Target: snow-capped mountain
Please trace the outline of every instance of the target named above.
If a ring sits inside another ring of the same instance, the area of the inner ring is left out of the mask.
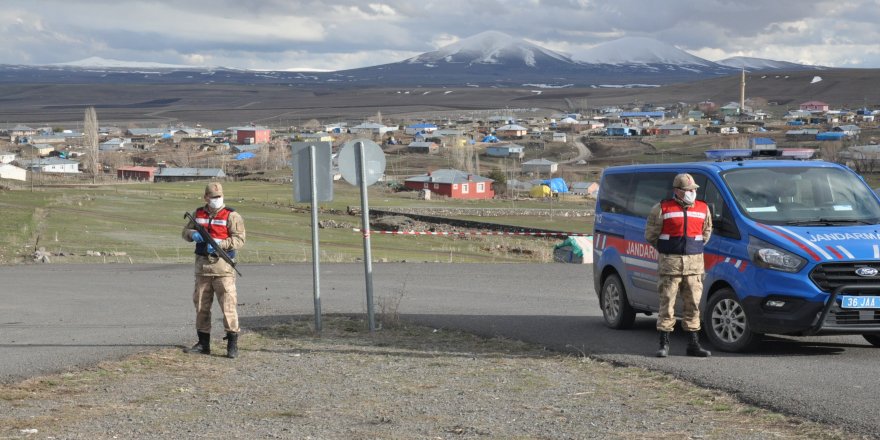
[[[716,61],[716,63],[730,67],[752,71],[794,70],[821,69],[821,66],[810,66],[789,62],[758,58],[738,56]]]
[[[764,70],[802,70],[819,68],[767,60],[736,58],[714,62],[695,56],[675,47],[647,38],[629,37],[602,44],[571,57],[524,40],[497,31],[487,31],[440,48],[399,62],[334,72],[253,71],[218,67],[202,68],[154,63],[138,63],[92,58],[62,65],[26,66],[0,65],[0,82],[73,83],[176,83],[284,84],[290,86],[352,87],[375,86],[508,87],[607,87],[652,86],[693,81],[737,74],[743,67],[753,72]]]
[[[641,37],[626,37],[598,45],[579,54],[573,58],[577,61],[588,64],[659,64],[682,65],[712,66],[714,63],[672,46],[653,39]]]
[[[422,54],[404,61],[413,64],[453,63],[470,65],[475,64],[516,64],[520,63],[527,66],[534,67],[547,60],[572,64],[574,62],[567,56],[497,31],[487,31],[451,44],[434,51]]]
[[[102,68],[125,69],[131,68],[138,69],[152,68],[161,69],[201,69],[198,67],[148,62],[126,61],[102,58],[100,57],[90,57],[81,60],[63,63],[58,63],[52,64],[52,66],[65,67],[90,68]]]

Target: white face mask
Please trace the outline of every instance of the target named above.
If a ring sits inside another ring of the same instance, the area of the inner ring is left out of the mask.
[[[209,199],[208,204],[210,208],[214,209],[218,209],[223,206],[225,200],[221,197],[218,198],[213,198]]]
[[[696,199],[696,191],[692,190],[687,190],[689,191],[684,191],[683,194],[682,201],[689,205],[694,203]]]

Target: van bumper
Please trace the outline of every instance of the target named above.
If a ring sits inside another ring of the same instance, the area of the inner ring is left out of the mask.
[[[810,331],[814,327],[825,304],[807,301],[801,298],[773,295],[768,297],[748,297],[741,302],[749,319],[749,325],[752,331],[759,333],[782,334],[803,334]],[[786,306],[779,308],[768,307],[766,303],[771,300],[784,301]]]
[[[808,335],[837,334],[857,334],[880,333],[880,310],[862,310],[842,309],[837,300],[838,296],[848,293],[880,292],[880,285],[844,285],[835,289],[829,296],[826,303],[807,301],[802,298],[773,295],[766,297],[749,297],[743,300],[742,304],[749,318],[749,324],[753,331],[759,333]],[[771,307],[766,304],[773,300],[784,301],[785,305],[781,307]]]

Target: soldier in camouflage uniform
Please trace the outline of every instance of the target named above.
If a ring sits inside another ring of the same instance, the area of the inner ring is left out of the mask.
[[[709,240],[712,230],[712,222],[708,207],[705,202],[696,200],[696,190],[698,186],[690,174],[683,173],[676,176],[673,182],[673,198],[661,201],[653,207],[647,219],[645,234],[646,241],[658,250],[659,296],[659,310],[656,327],[660,335],[660,348],[655,355],[666,358],[669,351],[669,336],[675,325],[674,309],[677,296],[682,298],[684,308],[682,327],[690,335],[686,353],[690,356],[707,357],[712,354],[699,345],[700,317],[699,305],[703,289],[702,279],[704,274],[703,246]]]
[[[182,236],[184,240],[196,243],[195,254],[195,285],[193,295],[193,300],[196,310],[196,325],[198,342],[187,351],[191,353],[210,354],[211,309],[215,295],[223,313],[227,344],[227,357],[234,358],[238,355],[237,341],[240,330],[238,318],[236,281],[234,267],[218,256],[207,240],[196,231],[191,220],[183,227]],[[235,251],[243,247],[246,239],[245,226],[241,215],[232,208],[226,206],[223,197],[223,189],[220,183],[213,182],[206,185],[204,197],[205,205],[196,210],[194,217],[231,258],[235,259]]]

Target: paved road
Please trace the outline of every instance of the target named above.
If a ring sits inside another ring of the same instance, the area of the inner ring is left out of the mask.
[[[375,301],[401,296],[400,308],[403,318],[438,327],[459,328],[485,335],[510,337],[539,343],[551,348],[591,354],[603,359],[660,370],[706,386],[734,392],[749,401],[829,423],[847,426],[871,436],[880,431],[880,361],[880,352],[858,337],[768,338],[760,350],[750,354],[727,354],[716,352],[709,360],[684,357],[685,338],[680,334],[673,335],[672,357],[663,360],[651,357],[657,345],[653,318],[639,318],[633,331],[613,331],[603,326],[593,289],[590,266],[509,264],[467,265],[463,264],[374,264]],[[31,265],[0,268],[0,380],[9,381],[42,373],[67,370],[140,351],[191,344],[194,340],[193,315],[189,290],[192,283],[191,266],[176,265]],[[239,283],[242,323],[244,328],[293,319],[312,321],[311,265],[246,265]],[[365,311],[363,264],[322,264],[322,307],[324,313],[361,313]],[[215,331],[223,331],[218,320]]]

